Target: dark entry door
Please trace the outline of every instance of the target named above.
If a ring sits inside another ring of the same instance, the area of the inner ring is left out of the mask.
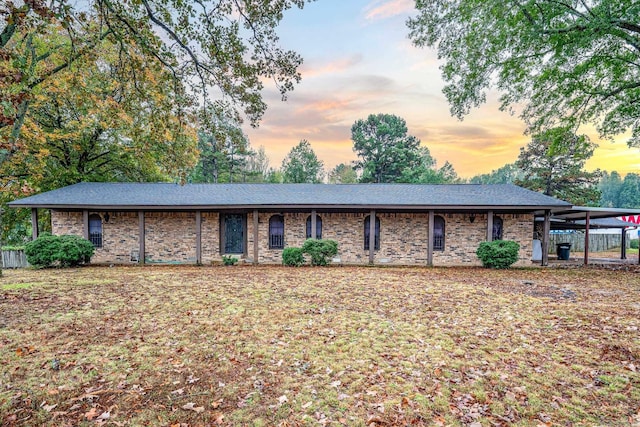
[[[244,254],[245,228],[245,214],[226,214],[223,219],[224,235],[224,254]]]

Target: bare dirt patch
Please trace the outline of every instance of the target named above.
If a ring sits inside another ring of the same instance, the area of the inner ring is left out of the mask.
[[[395,268],[167,267],[96,267],[71,270],[7,271],[0,281],[0,425],[431,425],[621,425],[638,423],[640,406],[640,274],[632,271],[534,269],[514,270]]]

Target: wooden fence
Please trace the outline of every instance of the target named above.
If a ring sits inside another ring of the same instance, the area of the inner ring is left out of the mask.
[[[23,250],[10,250],[8,251],[2,251],[2,268],[24,268],[30,266],[26,259],[26,256]]]
[[[622,240],[621,234],[589,234],[589,252],[599,252],[611,250],[615,248],[620,248]],[[556,253],[556,244],[561,243],[571,243],[571,251],[584,252],[585,233],[572,233],[568,234],[550,234],[549,253]],[[630,239],[627,239],[627,248],[629,248]]]

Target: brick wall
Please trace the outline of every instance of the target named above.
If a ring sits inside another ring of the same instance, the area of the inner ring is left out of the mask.
[[[380,223],[380,249],[375,251],[374,263],[379,264],[406,265],[427,265],[428,213],[377,213]],[[145,212],[146,259],[152,262],[179,262],[194,263],[196,259],[195,212]],[[475,220],[471,224],[468,214],[440,214],[445,220],[445,251],[433,251],[433,265],[480,265],[475,253],[480,242],[486,240],[487,215],[475,215]],[[322,220],[323,238],[336,240],[338,244],[338,257],[343,264],[367,264],[369,259],[369,252],[364,250],[364,221],[368,213],[317,213]],[[109,222],[103,222],[103,248],[97,250],[92,261],[125,263],[130,262],[131,251],[139,249],[137,212],[109,212]],[[532,253],[533,214],[503,214],[503,239],[518,241],[521,245],[518,265],[529,265]],[[220,215],[216,212],[202,212],[201,232],[202,263],[220,262]],[[285,246],[302,246],[306,237],[306,221],[311,213],[283,213],[285,226]],[[259,263],[282,264],[282,250],[268,249],[269,218],[275,214],[260,212],[258,230],[259,248]],[[52,233],[83,235],[82,212],[52,211]],[[247,213],[246,260],[253,261],[253,213]]]
[[[187,262],[196,263],[196,241],[195,212],[145,212],[145,260],[152,262]]]

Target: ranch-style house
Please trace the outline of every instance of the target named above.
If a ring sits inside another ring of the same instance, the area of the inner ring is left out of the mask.
[[[337,240],[338,255],[333,262],[343,264],[438,265],[479,265],[475,252],[481,241],[501,239],[517,241],[520,245],[518,265],[531,265],[534,241],[546,248],[550,216],[553,211],[572,208],[569,203],[512,185],[472,185],[365,184],[339,185],[313,184],[199,184],[145,183],[80,183],[11,202],[9,206],[31,208],[35,238],[37,234],[37,208],[50,209],[53,234],[75,234],[91,240],[96,248],[92,263],[190,263],[205,264],[219,262],[223,255],[233,255],[248,263],[263,264],[280,264],[284,247],[299,246],[309,237]],[[546,218],[538,227],[534,227],[536,215]],[[548,254],[543,250],[543,264]]]

